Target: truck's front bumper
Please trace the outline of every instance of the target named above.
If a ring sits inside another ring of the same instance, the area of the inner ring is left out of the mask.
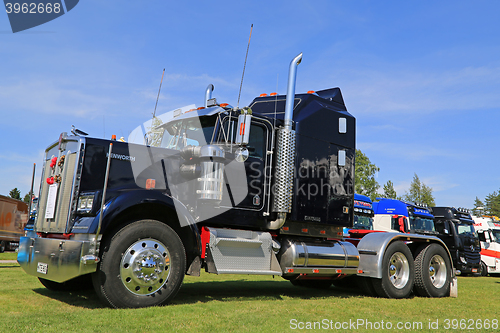
[[[90,273],[95,272],[97,267],[98,257],[93,255],[94,249],[94,242],[89,240],[69,240],[45,238],[33,237],[21,237],[19,247],[17,260],[20,265],[28,274],[56,282],[64,282],[76,277]]]

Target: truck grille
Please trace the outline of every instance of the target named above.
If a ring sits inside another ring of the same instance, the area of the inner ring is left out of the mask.
[[[480,261],[480,252],[478,252],[479,250],[476,246],[475,251],[476,252],[472,252],[470,249],[470,247],[465,247],[464,251],[466,259],[468,263],[479,263]]]
[[[50,158],[46,161],[43,174],[40,194],[39,197],[39,209],[36,224],[36,232],[65,233],[66,231],[67,222],[70,216],[70,208],[72,197],[72,191],[74,179],[77,156],[76,152],[67,153],[61,153],[57,159],[56,165],[51,167],[52,162]],[[48,180],[54,179],[54,185],[49,184]],[[64,156],[64,161],[61,163],[62,156]]]

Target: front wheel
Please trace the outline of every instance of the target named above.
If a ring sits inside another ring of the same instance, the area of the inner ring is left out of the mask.
[[[486,264],[482,261],[481,260],[481,264],[480,269],[481,269],[480,274],[482,276],[487,276],[488,274],[488,269]]]
[[[186,256],[182,242],[174,230],[165,224],[155,220],[142,220],[130,224],[119,230],[104,244],[99,265],[93,276],[94,287],[100,299],[110,307],[121,308],[133,308],[146,307],[166,304],[176,295],[183,281],[186,264]]]
[[[372,279],[373,286],[379,296],[389,298],[405,298],[409,296],[413,288],[414,282],[414,262],[412,254],[408,247],[402,241],[396,241],[388,246],[384,254],[382,265],[382,279]]]
[[[4,241],[0,241],[0,253],[4,253],[6,246],[6,242]]]
[[[420,295],[426,297],[444,297],[449,295],[451,279],[451,264],[446,250],[441,246],[436,243],[421,247],[418,251],[415,260],[415,291]]]

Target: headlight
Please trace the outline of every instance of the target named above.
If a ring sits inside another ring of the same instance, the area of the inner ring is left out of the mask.
[[[95,194],[84,194],[79,197],[78,201],[77,212],[80,213],[88,213],[92,210],[94,202]]]
[[[460,257],[460,261],[465,264],[467,264],[467,262],[465,258],[464,257]]]

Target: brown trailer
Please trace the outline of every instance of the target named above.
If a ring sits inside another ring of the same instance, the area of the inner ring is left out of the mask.
[[[19,244],[19,238],[24,235],[24,228],[28,220],[29,213],[28,210],[28,206],[25,202],[5,196],[0,195],[0,254],[6,250],[15,250]]]

